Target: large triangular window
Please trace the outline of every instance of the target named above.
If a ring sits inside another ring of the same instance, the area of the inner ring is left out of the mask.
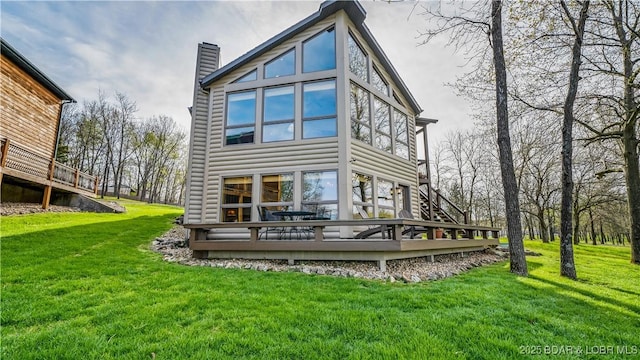
[[[258,71],[254,70],[250,72],[236,80],[235,83],[239,83],[253,81],[257,80],[257,72]]]
[[[373,86],[382,93],[388,96],[389,94],[388,84],[386,82],[375,66],[374,65],[371,80]]]
[[[335,29],[332,27],[316,35],[303,43],[303,72],[305,73],[335,69],[336,67],[335,44]]]
[[[349,34],[348,39],[349,61],[349,70],[354,74],[364,81],[368,83],[368,77],[367,58],[365,53],[357,42],[351,34]]]
[[[265,65],[265,78],[274,78],[291,75],[295,75],[295,49],[291,49],[291,50],[276,58],[271,61]]]

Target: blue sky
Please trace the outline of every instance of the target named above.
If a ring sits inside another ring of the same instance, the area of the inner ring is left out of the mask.
[[[203,41],[220,45],[222,65],[226,64],[317,10],[321,1],[236,1],[122,2],[118,1],[76,2],[23,2],[1,1],[1,36],[78,101],[96,98],[99,89],[110,95],[116,90],[124,93],[137,102],[141,118],[162,114],[173,117],[184,129],[189,129],[190,117],[187,108],[192,102],[197,44]],[[414,2],[394,3],[377,1],[362,3],[367,12],[366,23],[423,109],[422,116],[440,119],[439,123],[430,129],[433,134],[445,133],[450,128],[470,125],[469,110],[463,99],[457,98],[451,89],[443,85],[465,71],[459,67],[466,62],[451,49],[443,46],[446,39],[419,47],[418,31],[426,26],[424,19],[412,12]]]

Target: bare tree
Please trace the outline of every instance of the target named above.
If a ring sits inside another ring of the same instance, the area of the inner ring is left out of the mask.
[[[640,265],[640,171],[639,154],[640,122],[638,118],[640,114],[639,101],[640,75],[640,4],[635,1],[618,1],[604,0],[596,7],[594,12],[597,19],[594,23],[593,29],[588,31],[590,38],[589,46],[594,49],[585,55],[586,66],[593,75],[589,80],[593,89],[587,98],[596,105],[593,112],[595,116],[580,123],[593,133],[588,140],[593,141],[615,139],[621,142],[623,148],[624,166],[630,222],[631,262]]]
[[[561,0],[561,5],[575,35],[572,51],[572,60],[569,78],[569,87],[563,108],[564,115],[562,137],[562,190],[561,213],[561,239],[560,244],[561,266],[561,275],[573,279],[577,278],[573,252],[572,230],[572,218],[573,174],[572,170],[573,150],[573,140],[574,106],[577,95],[582,52],[582,46],[589,6],[589,1],[584,1],[581,6],[579,18],[577,22],[568,7],[565,1]]]
[[[509,243],[511,272],[523,276],[528,275],[527,265],[524,251],[518,190],[515,174],[509,129],[507,81],[506,66],[503,47],[502,30],[502,2],[498,0],[492,0],[489,7],[485,1],[470,5],[465,3],[453,9],[453,14],[446,14],[442,12],[442,8],[425,8],[425,15],[438,21],[438,25],[435,30],[428,30],[423,34],[428,42],[433,37],[443,34],[450,34],[450,43],[459,48],[465,48],[468,54],[481,63],[491,57],[495,78],[496,125],[502,181],[504,191],[506,220]],[[486,37],[489,42],[479,42],[477,37]],[[489,56],[488,46],[492,50]]]
[[[504,189],[511,265],[511,272],[524,276],[528,275],[527,265],[524,250],[518,195],[518,190],[513,163],[509,125],[507,99],[508,100],[506,66],[504,56],[502,34],[502,2],[498,0],[493,0],[491,14],[491,33],[493,53],[493,59],[496,75],[496,100],[497,120],[498,142],[500,157],[502,181]]]
[[[136,103],[128,98],[125,94],[116,91],[115,120],[115,125],[118,132],[118,136],[115,140],[115,144],[117,156],[112,163],[112,167],[114,174],[114,190],[116,197],[120,197],[121,188],[125,169],[129,158],[132,154],[132,131],[134,115],[137,110]]]

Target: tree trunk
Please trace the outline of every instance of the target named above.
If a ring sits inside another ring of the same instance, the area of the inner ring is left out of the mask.
[[[529,238],[530,240],[534,240],[535,239],[535,235],[531,218],[531,216],[525,216],[525,220],[526,226],[528,230]]]
[[[543,243],[549,243],[548,230],[548,228],[545,219],[544,213],[544,209],[539,209],[537,217],[539,221],[539,230],[541,239]]]
[[[640,265],[640,172],[638,150],[638,140],[635,135],[635,126],[636,121],[627,123],[623,132],[624,155],[625,163],[625,177],[627,188],[627,198],[631,227],[630,231],[631,255],[631,262]],[[637,118],[639,109],[636,104],[635,117]]]
[[[589,209],[590,227],[591,233],[592,245],[597,245],[597,236],[595,228],[595,224],[593,216],[593,213],[591,209]]]
[[[572,49],[572,61],[569,79],[569,87],[563,108],[564,113],[562,135],[562,184],[561,207],[561,242],[560,247],[561,269],[561,275],[573,279],[577,278],[573,252],[572,225],[573,176],[572,170],[573,144],[574,103],[577,95],[579,78],[579,72],[581,61],[581,53],[582,43],[589,6],[589,1],[583,1],[577,28],[573,18],[565,2],[561,0],[561,5],[572,23],[575,37]]]
[[[639,74],[633,70],[634,63],[638,60],[632,57],[632,44],[638,36],[637,29],[638,17],[635,21],[635,27],[630,27],[630,14],[628,8],[629,4],[624,3],[628,9],[624,10],[623,3],[612,3],[608,5],[621,47],[622,53],[624,81],[624,126],[622,130],[622,142],[624,151],[625,173],[630,221],[631,263],[640,264],[640,168],[638,152],[639,141],[636,136],[639,108],[635,96],[637,84],[635,77]],[[620,11],[616,14],[616,5]]]
[[[493,59],[495,71],[497,126],[497,132],[502,179],[504,190],[507,227],[510,257],[510,269],[512,273],[527,277],[528,273],[524,248],[518,194],[518,190],[513,163],[511,142],[509,128],[507,97],[507,83],[506,66],[504,57],[502,33],[502,0],[493,0],[491,14],[492,19],[491,30],[491,36],[493,48]]]
[[[549,211],[548,214],[547,219],[548,217],[548,222],[549,228],[548,226],[549,236],[549,240],[553,242],[554,240],[555,242],[555,235],[554,226],[555,218],[553,215],[553,211]]]
[[[580,214],[574,206],[573,213],[573,220],[574,218],[573,225],[573,243],[578,246],[580,239],[579,231],[580,227]]]

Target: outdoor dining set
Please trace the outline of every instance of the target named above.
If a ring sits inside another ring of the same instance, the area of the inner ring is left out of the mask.
[[[259,239],[263,239],[268,240],[270,232],[273,239],[287,239],[291,240],[295,239],[299,240],[312,238],[315,230],[310,226],[301,226],[296,223],[302,220],[331,220],[330,210],[327,210],[323,207],[318,207],[317,211],[295,210],[270,210],[265,207],[258,206],[258,211],[261,221],[271,221],[278,222],[287,221],[293,224],[289,226],[272,226],[263,228],[260,232]]]

